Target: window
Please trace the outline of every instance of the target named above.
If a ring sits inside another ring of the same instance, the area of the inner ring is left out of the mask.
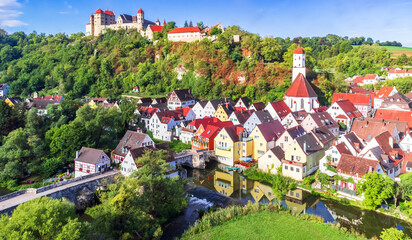
[[[291,160],[294,161],[294,155],[291,155]]]
[[[284,168],[286,170],[288,170],[288,166],[286,164]]]
[[[299,168],[298,168],[296,168],[296,172],[298,172],[299,174],[300,170]]]
[[[290,169],[290,171],[294,171],[294,167],[291,166]]]
[[[285,138],[285,142],[288,142],[288,136],[285,136],[284,140]]]
[[[298,193],[296,193],[296,197],[299,198],[300,196],[300,194]]]

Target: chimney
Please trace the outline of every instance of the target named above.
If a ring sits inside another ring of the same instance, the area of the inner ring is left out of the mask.
[[[137,133],[141,133],[141,129],[139,128],[137,128]]]
[[[369,167],[368,173],[369,173],[373,172],[373,168],[374,167],[370,166]]]
[[[307,147],[306,141],[305,141],[303,145],[304,151],[306,153],[307,148],[306,145]]]
[[[366,128],[368,125],[368,121],[366,121]]]
[[[241,141],[243,137],[243,133],[241,131],[239,134],[239,140]]]
[[[80,155],[79,151],[76,151],[76,159],[78,159]]]

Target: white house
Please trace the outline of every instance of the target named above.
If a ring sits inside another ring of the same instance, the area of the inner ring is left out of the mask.
[[[75,163],[75,177],[79,177],[99,172],[104,172],[110,168],[110,159],[108,155],[102,150],[84,147],[82,147],[81,150],[76,152],[76,157],[74,161]]]
[[[332,118],[337,122],[341,122],[343,123],[350,128],[350,126],[352,123],[354,119],[363,117],[362,113],[348,100],[341,100],[343,101],[339,101],[332,103],[332,104],[328,109],[327,111]]]
[[[277,120],[282,121],[291,111],[284,101],[278,101],[276,102],[269,102],[265,108],[264,110],[270,113],[270,114],[274,120]]]
[[[205,114],[205,108],[206,104],[210,101],[198,101],[192,108],[192,109],[195,114],[195,118],[197,119],[201,119],[208,115]]]
[[[174,110],[179,107],[184,107],[188,106],[193,105],[195,104],[195,100],[191,93],[192,92],[188,89],[177,89],[179,90],[174,90],[170,95],[167,103],[169,111],[170,110]]]
[[[403,139],[401,140],[399,145],[401,149],[405,152],[410,151],[408,152],[412,152],[412,138],[411,133],[407,133]]]
[[[199,41],[206,35],[197,26],[195,27],[190,27],[176,28],[171,31],[167,34],[169,41],[178,42],[188,42]]]
[[[393,95],[398,92],[396,89],[396,87],[391,87],[383,86],[377,93],[375,96],[374,101],[374,108],[376,109],[380,108],[382,104],[385,99],[386,98]]]
[[[265,172],[272,174],[276,174],[277,172],[277,168],[281,167],[282,165],[282,161],[284,158],[284,151],[278,146],[277,146],[269,150],[268,151],[258,159],[258,168]]]
[[[244,108],[245,109],[249,109],[250,105],[250,102],[248,98],[246,97],[241,97],[236,103],[234,107]]]
[[[247,120],[244,124],[244,127],[249,134],[258,124],[259,124],[272,121],[273,119],[269,113],[268,112],[260,111],[256,111],[252,113],[252,114]]]
[[[153,146],[143,147],[142,147],[129,150],[124,160],[121,164],[121,174],[125,176],[130,176],[133,172],[137,171],[141,167],[138,163],[138,158],[142,157],[148,150],[158,151],[159,150],[165,150],[169,153],[169,157],[166,162],[171,166],[172,170],[167,173],[167,176],[170,177],[177,176],[178,172],[176,168],[176,162],[172,152],[171,151],[169,145],[166,143],[158,143]]]

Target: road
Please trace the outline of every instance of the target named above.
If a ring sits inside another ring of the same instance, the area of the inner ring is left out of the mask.
[[[4,201],[0,202],[0,211],[16,206],[36,198],[46,196],[53,193],[70,188],[77,185],[89,182],[95,180],[103,178],[109,176],[115,175],[119,173],[119,171],[109,171],[100,175],[74,182],[70,183],[39,193],[31,193],[29,192],[15,197]]]

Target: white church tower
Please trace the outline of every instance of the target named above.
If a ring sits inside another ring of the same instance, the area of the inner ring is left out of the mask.
[[[293,61],[292,78],[292,82],[294,81],[299,74],[300,73],[302,73],[303,76],[306,77],[305,58],[305,53],[304,49],[300,47],[300,43],[297,48],[293,51]]]
[[[303,111],[310,112],[314,108],[319,108],[319,102],[317,98],[317,95],[306,78],[305,59],[305,51],[299,46],[293,51],[293,58],[292,83],[288,90],[285,92],[284,99],[285,104],[293,111]]]

